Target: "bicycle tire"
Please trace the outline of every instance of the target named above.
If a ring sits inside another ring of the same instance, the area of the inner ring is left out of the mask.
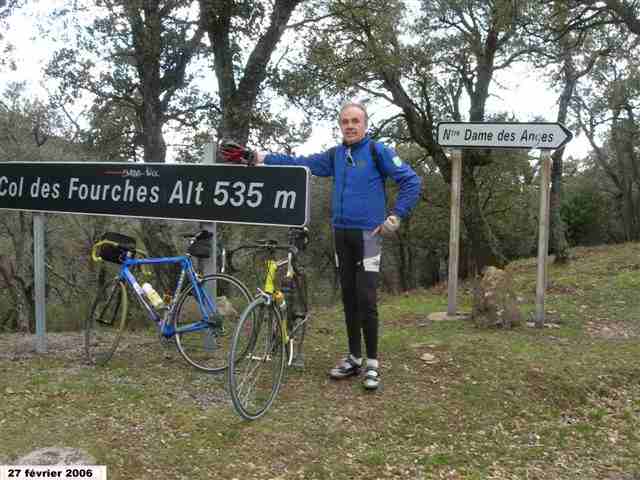
[[[234,334],[229,359],[228,384],[233,406],[237,413],[246,420],[256,420],[265,414],[274,401],[282,384],[286,360],[284,337],[279,309],[273,303],[268,304],[266,298],[260,297],[253,301],[243,314]]]
[[[226,371],[232,337],[242,313],[251,302],[252,298],[247,288],[240,280],[227,274],[215,273],[206,276],[200,281],[200,285],[212,292],[215,296],[219,311],[224,311],[221,316],[222,325],[212,325],[206,328],[181,333],[176,331],[175,337],[178,350],[187,362],[194,367],[209,373],[217,373]],[[196,297],[193,291],[193,285],[189,284],[181,294],[177,302],[172,318],[172,325],[177,330],[184,326],[201,320],[202,316]],[[215,284],[215,293],[213,290]]]
[[[103,366],[109,362],[117,349],[125,329],[128,310],[128,298],[125,284],[119,279],[115,279],[112,285],[108,288],[106,296],[98,295],[89,315],[85,321],[84,336],[84,346],[86,359],[89,364]]]

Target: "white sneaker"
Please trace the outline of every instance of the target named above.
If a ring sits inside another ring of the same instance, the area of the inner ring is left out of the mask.
[[[365,372],[363,383],[364,388],[370,390],[374,390],[378,388],[380,384],[380,377],[378,368],[373,367],[371,366],[367,366]]]

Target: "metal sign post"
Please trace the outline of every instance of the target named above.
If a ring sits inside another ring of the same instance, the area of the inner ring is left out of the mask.
[[[202,272],[205,275],[217,272],[217,222],[200,222],[200,228],[206,230],[212,234],[211,243],[211,257],[208,259],[203,259],[200,261]],[[215,155],[215,143],[207,143],[205,146],[203,163],[207,165],[212,165],[216,162]]]
[[[46,330],[46,282],[45,259],[45,216],[40,213],[36,213],[33,217],[34,267],[34,290],[36,330],[36,351],[39,353],[46,353],[47,349]]]
[[[550,214],[549,210],[550,202],[551,158],[549,151],[542,152],[541,162],[540,183],[539,229],[538,255],[537,264],[536,305],[536,312],[535,323],[536,327],[541,328],[544,326],[544,310],[545,294],[547,282],[547,271],[548,257]]]
[[[458,149],[452,151],[451,160],[452,167],[451,190],[450,240],[449,251],[448,286],[448,302],[447,315],[452,317],[457,315],[457,294],[459,259],[460,215],[461,187],[462,151]]]
[[[456,318],[457,298],[460,202],[460,194],[461,148],[492,148],[539,149],[543,151],[542,158],[540,212],[537,285],[536,290],[536,327],[544,326],[544,300],[547,278],[547,263],[549,239],[549,218],[550,150],[562,147],[572,139],[572,133],[561,124],[541,122],[534,123],[500,122],[442,122],[437,125],[437,138],[439,146],[455,148],[452,155],[450,250],[448,285],[448,302],[447,317]]]

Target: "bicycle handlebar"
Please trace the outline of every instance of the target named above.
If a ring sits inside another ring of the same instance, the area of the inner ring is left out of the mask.
[[[93,261],[97,263],[97,262],[104,261],[97,253],[99,248],[104,245],[110,245],[114,247],[120,247],[121,245],[116,242],[109,240],[100,240],[93,245],[91,252],[91,257]],[[139,255],[146,258],[147,254],[144,250],[138,249],[131,250],[134,257],[137,255]]]
[[[91,251],[91,257],[93,261],[97,263],[98,262],[103,261],[102,257],[98,256],[97,253],[97,249],[103,245],[111,245],[115,247],[118,245],[116,242],[114,242],[106,240],[102,240],[95,243],[94,244]]]
[[[228,264],[230,274],[238,270],[233,264],[233,255],[239,251],[244,250],[261,250],[274,252],[277,251],[285,251],[290,252],[294,255],[297,255],[299,249],[294,245],[278,245],[276,240],[264,240],[257,243],[243,244],[231,250],[222,249],[222,263],[221,270],[223,274]]]
[[[116,242],[109,240],[104,239],[97,242],[93,245],[91,252],[91,257],[93,261],[97,263],[105,260],[97,254],[99,248],[104,245],[110,245],[114,247],[120,247],[121,245]],[[128,250],[132,252],[132,259],[137,255],[143,257],[148,257],[147,253],[143,250],[139,249]],[[147,266],[148,265],[141,265],[142,272],[146,275],[150,275],[151,273]]]

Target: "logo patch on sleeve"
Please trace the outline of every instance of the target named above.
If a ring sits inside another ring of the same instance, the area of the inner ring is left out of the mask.
[[[395,166],[397,167],[401,167],[402,165],[402,161],[397,155],[395,156],[394,156],[392,160]]]

